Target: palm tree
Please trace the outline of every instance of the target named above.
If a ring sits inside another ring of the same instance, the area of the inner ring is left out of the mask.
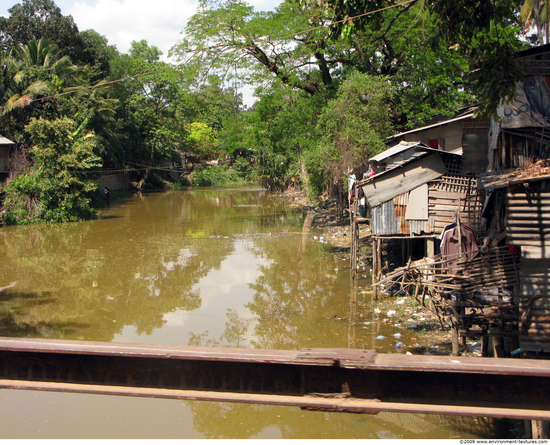
[[[549,25],[550,20],[549,9],[549,0],[526,0],[520,10],[520,19],[524,25],[524,29],[527,30],[535,26],[539,42],[541,44],[549,43],[550,28]]]
[[[65,56],[58,59],[56,46],[45,39],[35,40],[34,38],[25,45],[21,45],[14,50],[17,58],[25,68],[36,67],[47,70],[50,74],[53,73],[57,74],[64,70],[69,69],[74,71],[77,67],[73,65],[69,57]]]
[[[0,116],[4,115],[16,108],[27,106],[32,102],[32,98],[36,95],[47,91],[47,86],[45,82],[40,80],[32,82],[30,85],[26,86],[23,74],[21,70],[21,63],[9,55],[0,52]]]

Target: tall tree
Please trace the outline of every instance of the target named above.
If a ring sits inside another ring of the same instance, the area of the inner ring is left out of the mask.
[[[344,81],[337,97],[328,103],[319,119],[317,127],[321,137],[317,145],[306,153],[306,167],[309,173],[311,194],[315,196],[331,189],[334,185],[342,182],[348,169],[366,165],[369,158],[386,148],[386,138],[391,134],[390,109],[390,101],[394,93],[390,84],[382,77],[373,77],[355,71]]]
[[[161,52],[155,46],[149,46],[146,41],[136,42],[131,43],[130,54],[123,54],[114,59],[111,65],[112,75],[118,78],[128,78],[125,82],[115,84],[115,93],[121,104],[117,111],[117,131],[122,139],[116,150],[112,150],[110,164],[125,165],[141,170],[135,170],[136,174],[141,171],[136,181],[141,184],[150,176],[152,169],[175,151],[178,143],[185,140],[185,130],[177,118],[177,110],[185,83],[180,73],[167,63],[160,61]],[[147,167],[143,175],[143,166]]]
[[[389,9],[377,15],[377,20],[355,31],[352,38],[340,38],[331,33],[334,17],[311,3],[301,7],[297,1],[287,0],[270,13],[257,13],[244,3],[232,1],[220,4],[201,3],[202,9],[189,23],[186,29],[187,38],[172,50],[187,67],[194,66],[198,72],[239,73],[243,81],[259,85],[262,90],[270,83],[277,82],[311,94],[335,94],[345,72],[355,69],[373,76],[387,76],[401,91],[396,95],[393,110],[396,124],[404,125],[409,121],[444,112],[451,113],[472,98],[464,80],[469,65],[456,49],[450,49],[442,45],[435,49],[431,45],[436,30],[430,12],[418,5],[400,9]]]
[[[372,28],[389,29],[400,21],[406,12],[418,6],[428,11],[435,21],[435,32],[430,36],[431,46],[438,51],[442,48],[454,48],[469,61],[469,69],[465,78],[467,86],[471,87],[483,110],[489,113],[494,113],[501,100],[513,97],[517,81],[523,78],[515,56],[517,51],[525,48],[526,44],[520,40],[520,27],[518,21],[519,4],[517,0],[414,0],[399,2],[388,0],[375,1],[367,0],[358,0],[350,2],[346,0],[302,0],[304,4],[312,3],[324,7],[332,19],[332,28],[335,36],[344,36],[350,38],[359,32]],[[384,26],[381,26],[383,16],[390,10],[395,11],[395,18]]]

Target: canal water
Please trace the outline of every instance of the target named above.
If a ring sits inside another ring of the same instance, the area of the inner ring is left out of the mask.
[[[140,195],[110,205],[98,220],[77,223],[1,228],[0,238],[0,336],[159,344],[167,344],[297,350],[308,347],[327,348],[365,348],[397,353],[390,333],[380,332],[377,323],[356,319],[357,305],[369,306],[369,281],[368,268],[363,268],[357,287],[350,286],[349,255],[331,249],[314,233],[301,236],[305,213],[269,193],[255,188],[211,188]],[[9,390],[0,390],[1,439],[65,438],[96,439],[116,438],[313,439],[479,438],[497,435],[491,422],[480,419],[384,413],[374,415],[304,412],[298,408],[287,407]],[[355,336],[360,328],[362,341]]]

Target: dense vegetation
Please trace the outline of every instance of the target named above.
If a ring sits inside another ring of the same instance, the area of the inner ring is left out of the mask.
[[[240,0],[201,1],[199,11],[188,23],[183,41],[175,42],[171,52],[173,63],[163,62],[160,50],[144,41],[134,41],[128,54],[121,54],[94,30],[79,31],[70,16],[64,16],[52,0],[24,0],[11,8],[9,18],[0,17],[0,134],[16,142],[8,180],[4,185],[2,221],[9,223],[36,221],[72,221],[93,216],[94,181],[103,169],[128,171],[135,188],[166,187],[171,180],[165,167],[167,161],[223,159],[222,165],[197,167],[194,172],[181,178],[179,184],[208,185],[238,180],[254,180],[270,190],[284,190],[294,179],[306,187],[312,199],[341,186],[348,167],[362,165],[369,157],[384,149],[386,137],[394,131],[414,127],[435,114],[451,115],[462,107],[478,103],[490,114],[500,99],[508,97],[520,75],[513,53],[527,46],[518,4],[514,0],[458,1],[443,0],[395,2],[391,1],[285,0],[273,12],[258,12]],[[253,85],[257,101],[250,109],[242,104],[241,86]],[[533,44],[543,39],[542,32],[530,37]],[[537,13],[540,30],[548,22]],[[534,21],[523,6],[522,17]]]

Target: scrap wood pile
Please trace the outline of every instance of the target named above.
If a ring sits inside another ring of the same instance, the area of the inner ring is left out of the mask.
[[[439,255],[415,261],[409,261],[407,265],[399,268],[386,275],[384,279],[372,284],[391,288],[390,295],[405,293],[415,297],[424,307],[428,296],[429,308],[435,312],[443,325],[442,316],[451,316],[449,320],[454,326],[457,322],[463,330],[475,325],[481,326],[485,329],[505,321],[517,320],[515,313],[517,309],[514,304],[511,290],[519,283],[517,254],[513,252],[506,246],[482,249],[472,257],[472,253],[443,256]],[[452,274],[448,270],[460,271]]]

